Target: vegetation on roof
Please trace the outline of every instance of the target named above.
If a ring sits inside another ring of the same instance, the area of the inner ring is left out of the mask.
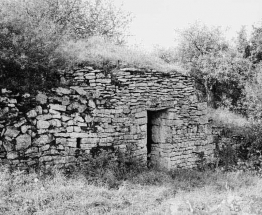
[[[66,43],[59,47],[58,52],[64,56],[67,60],[72,65],[79,63],[85,63],[89,65],[93,65],[100,68],[106,65],[110,65],[112,67],[117,67],[121,68],[128,67],[142,68],[151,69],[164,72],[176,71],[185,74],[185,69],[182,69],[182,67],[175,63],[168,63],[166,62],[154,53],[149,53],[133,48],[128,47],[124,45],[120,45],[115,43],[111,40],[107,38],[103,37],[93,37],[86,40],[70,41]]]

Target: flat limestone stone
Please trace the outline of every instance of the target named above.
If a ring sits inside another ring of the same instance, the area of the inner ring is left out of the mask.
[[[40,129],[48,129],[50,125],[51,124],[47,121],[42,120],[38,120],[37,124],[37,128]]]
[[[66,111],[66,106],[57,104],[51,104],[49,105],[50,109],[51,109],[59,111]]]
[[[25,135],[21,135],[16,138],[16,150],[18,150],[27,149],[31,144],[31,136],[27,134],[23,134]]]
[[[35,118],[37,116],[37,112],[34,110],[30,110],[32,111],[27,112],[27,117],[30,118]]]
[[[12,138],[18,137],[16,136],[21,132],[14,127],[7,127],[5,134],[5,136]]]
[[[7,159],[13,160],[14,159],[18,157],[18,154],[15,152],[8,152],[7,155]]]
[[[56,89],[56,93],[61,94],[66,94],[67,95],[71,93],[71,90],[66,88],[65,88],[60,87]]]
[[[47,96],[45,94],[41,93],[39,93],[36,97],[36,101],[37,101],[41,104],[46,104],[47,102]]]
[[[87,93],[83,88],[75,86],[76,87],[70,87],[73,89],[80,95],[86,95]]]
[[[52,135],[50,135],[44,134],[46,135],[42,135],[33,142],[37,145],[44,145],[50,143],[53,139]]]

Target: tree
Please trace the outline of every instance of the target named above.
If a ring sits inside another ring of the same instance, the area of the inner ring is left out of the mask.
[[[130,21],[129,14],[122,12],[121,8],[116,8],[110,1],[92,0],[2,0],[1,4],[0,13],[0,86],[6,86],[15,87],[26,84],[29,86],[23,86],[29,89],[45,85],[47,79],[53,80],[52,73],[62,66],[66,65],[65,61],[57,49],[68,40],[87,39],[95,35],[101,35],[115,39],[115,41],[119,41],[124,34],[123,30]],[[37,79],[31,79],[32,76]]]
[[[121,8],[122,7],[118,8],[112,4],[109,0],[90,0],[82,2],[81,7],[77,16],[72,22],[72,30],[74,34],[77,39],[81,38],[86,38],[92,36],[104,36],[117,39],[117,41],[123,41],[123,37],[127,26],[131,20],[130,14],[123,12]]]
[[[260,26],[254,27],[253,25],[253,30],[251,36],[250,43],[251,41],[251,48],[250,46],[251,52],[251,58],[253,63],[256,64],[260,63],[262,59],[262,26]]]
[[[241,94],[243,87],[241,80],[247,78],[248,62],[249,61],[244,59],[233,50],[225,39],[220,28],[219,27],[211,28],[197,23],[180,32],[181,39],[178,48],[178,59],[185,68],[189,70],[191,75],[196,79],[197,88],[205,95],[209,106],[215,108],[223,103],[226,98],[228,104],[223,104],[228,106],[235,105]]]
[[[240,30],[237,34],[236,48],[238,53],[242,54],[243,58],[247,58],[251,56],[251,45],[250,47],[249,41],[247,37],[247,34],[245,26],[242,26]]]

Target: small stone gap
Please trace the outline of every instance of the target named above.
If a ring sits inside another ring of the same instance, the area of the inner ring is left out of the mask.
[[[76,146],[79,150],[81,148],[81,144],[80,146],[81,142],[81,138],[77,138],[77,145]]]

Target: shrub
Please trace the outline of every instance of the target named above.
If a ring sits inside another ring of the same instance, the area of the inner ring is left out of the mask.
[[[145,166],[138,160],[140,159],[136,159],[129,157],[127,158],[124,154],[120,152],[116,152],[101,150],[99,154],[93,156],[90,154],[85,154],[79,157],[78,163],[79,165],[79,171],[90,181],[96,183],[101,183],[109,185],[111,187],[117,187],[122,180],[126,180],[133,175],[137,174],[145,169]]]
[[[213,123],[218,126],[223,128],[223,130],[227,131],[227,135],[231,138],[231,144],[233,141],[237,144],[237,148],[233,149],[230,144],[223,147],[217,150],[217,156],[219,160],[219,165],[224,167],[227,170],[235,170],[235,169],[247,171],[251,170],[256,172],[260,174],[262,170],[262,125],[260,121],[256,121],[252,118],[248,118],[223,109],[209,109],[209,117],[213,119]]]
[[[246,82],[245,89],[245,97],[241,100],[242,105],[242,109],[244,109],[249,118],[253,119],[257,121],[261,121],[262,116],[261,112],[262,108],[262,96],[261,92],[262,76],[261,69],[262,71],[262,63],[259,63],[256,67],[254,72],[253,77],[251,76],[249,81]]]

